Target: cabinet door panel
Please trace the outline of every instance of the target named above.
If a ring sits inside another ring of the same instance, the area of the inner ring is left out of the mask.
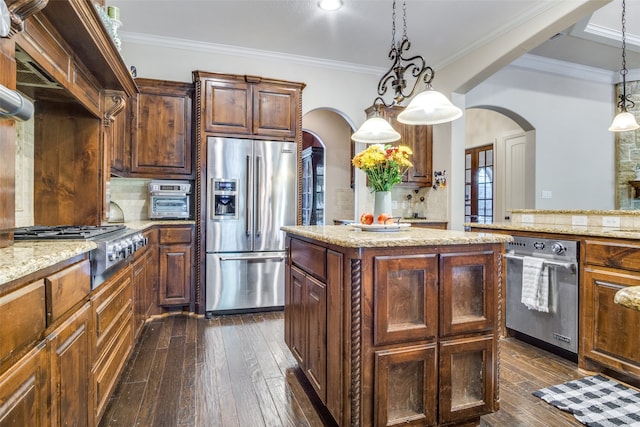
[[[326,285],[314,278],[306,276],[305,284],[306,288],[305,303],[304,305],[306,314],[307,332],[306,367],[307,376],[323,403],[326,401],[326,292]]]
[[[253,134],[294,139],[295,135],[297,120],[297,103],[299,90],[295,88],[288,88],[277,85],[267,84],[262,84],[253,86]]]
[[[207,79],[205,82],[205,90],[204,127],[207,132],[243,134],[246,135],[251,133],[252,114],[251,91],[249,85],[244,82],[219,80],[215,79]]]
[[[90,303],[87,303],[67,320],[49,336],[51,364],[51,417],[54,425],[66,426],[71,425],[79,427],[93,425],[90,407],[91,398],[89,392],[90,376],[90,332],[89,328],[90,310]]]
[[[291,267],[290,276],[290,282],[291,304],[288,308],[287,313],[290,313],[289,321],[291,329],[291,340],[289,344],[289,348],[296,359],[300,367],[304,368],[306,362],[305,357],[305,335],[306,333],[304,321],[304,309],[305,273],[295,267]]]
[[[183,83],[155,80],[137,79],[140,91],[131,107],[133,119],[131,138],[131,175],[143,177],[174,178],[188,178],[192,176],[192,140],[191,129],[192,85]]]
[[[45,340],[43,341],[18,361],[11,369],[0,375],[0,427],[43,427],[49,425],[49,417],[47,401],[49,393],[48,375]]]
[[[435,425],[436,419],[437,374],[436,351],[436,344],[409,347],[392,350],[379,351],[375,352],[375,379],[374,426],[416,426]]]
[[[494,371],[493,336],[482,337],[441,342],[440,347],[440,400],[439,404],[440,412],[440,423],[447,423],[475,418],[485,413],[491,412],[493,405]]]
[[[618,370],[630,372],[640,376],[640,338],[637,329],[629,325],[640,325],[640,312],[625,307],[614,303],[614,298],[617,291],[630,286],[640,286],[640,277],[635,275],[589,268],[585,268],[582,302],[583,352],[584,356]]]
[[[494,254],[491,250],[483,252],[442,254],[440,268],[441,285],[440,289],[441,301],[441,319],[440,328],[442,336],[449,336],[457,334],[490,330],[494,327],[495,289],[493,269],[494,269]]]
[[[438,313],[437,306],[438,302],[437,289],[438,276],[437,255],[397,256],[392,257],[382,256],[375,257],[374,266],[374,291],[373,300],[375,305],[374,312],[374,345],[380,345],[394,342],[434,338],[437,333]]]
[[[159,283],[159,301],[160,305],[185,305],[191,303],[191,259],[192,247],[189,245],[172,245],[159,247],[160,266]]]

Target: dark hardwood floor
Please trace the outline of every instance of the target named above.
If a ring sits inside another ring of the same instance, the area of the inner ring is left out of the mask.
[[[330,426],[326,416],[320,415],[307,395],[305,381],[301,381],[295,360],[283,341],[283,312],[263,313],[215,317],[211,319],[181,316],[164,317],[147,323],[102,419],[100,427],[114,426],[247,427],[274,426]],[[482,418],[481,426],[581,426],[573,417],[556,409],[530,394],[537,389],[584,376],[573,363],[509,337],[501,343],[501,411]]]

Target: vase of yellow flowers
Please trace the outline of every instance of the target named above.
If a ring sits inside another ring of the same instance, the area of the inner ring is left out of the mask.
[[[363,151],[355,155],[351,163],[357,168],[363,170],[368,178],[370,187],[375,194],[374,205],[374,219],[378,217],[381,213],[391,214],[391,188],[402,181],[402,177],[409,167],[413,166],[410,157],[412,153],[411,149],[406,146],[396,146],[377,144],[369,146]]]

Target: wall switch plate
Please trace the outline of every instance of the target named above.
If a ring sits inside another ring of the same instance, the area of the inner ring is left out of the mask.
[[[521,217],[521,223],[526,223],[530,224],[534,223],[534,216],[530,214],[523,214]]]
[[[398,202],[396,201],[392,201],[392,210],[396,210],[398,207]]]
[[[605,227],[620,227],[620,217],[614,216],[603,216],[602,219],[602,226]]]
[[[542,190],[541,198],[544,199],[552,199],[552,191],[548,190],[544,190],[543,192]]]
[[[582,216],[574,215],[573,217],[572,215],[572,220],[571,224],[574,226],[586,226],[588,225],[588,221],[587,216]]]

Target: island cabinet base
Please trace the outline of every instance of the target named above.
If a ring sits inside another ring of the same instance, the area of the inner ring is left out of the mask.
[[[405,247],[365,248],[342,247],[319,240],[288,234],[287,239],[288,252],[285,299],[285,340],[313,389],[338,424],[342,426],[404,426],[477,425],[480,416],[497,410],[499,406],[498,375],[498,337],[500,314],[502,243],[490,243]]]

